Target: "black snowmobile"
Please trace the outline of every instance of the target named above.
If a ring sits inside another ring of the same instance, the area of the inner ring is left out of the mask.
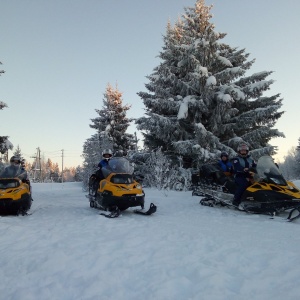
[[[92,174],[89,181],[90,184],[88,197],[90,202],[90,207],[108,211],[110,211],[110,214],[102,214],[110,218],[119,216],[120,212],[132,207],[140,206],[142,210],[134,210],[135,213],[146,215],[150,215],[156,211],[156,207],[152,202],[148,211],[144,212],[144,202],[145,194],[140,184],[133,178],[133,168],[128,160],[123,157],[114,157],[109,160],[108,165],[101,169],[104,178],[100,181],[97,176],[97,173]],[[95,185],[98,188],[95,190]],[[94,184],[96,180],[97,185]]]
[[[279,169],[275,164],[271,156],[262,156],[257,163],[256,170],[252,170],[253,178],[250,185],[243,194],[241,204],[238,209],[251,213],[266,214],[274,216],[284,212],[289,212],[288,220],[294,220],[300,216],[300,190],[291,182],[285,180]],[[234,207],[232,204],[233,196],[236,186],[232,175],[223,173],[222,169],[216,164],[208,164],[201,167],[198,182],[193,189],[193,194],[204,197],[200,200],[200,204],[208,206],[213,206],[218,205],[230,207]]]
[[[20,214],[25,215],[30,208],[32,201],[30,184],[24,175],[25,175],[25,171],[24,171],[18,166],[13,165],[9,165],[4,169],[0,172],[0,215],[18,215]]]

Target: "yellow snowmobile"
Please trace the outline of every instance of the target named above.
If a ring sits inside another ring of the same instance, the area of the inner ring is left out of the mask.
[[[24,177],[26,172],[20,168],[20,166],[13,165],[9,165],[0,172],[0,215],[18,215],[20,214],[25,215],[31,206],[32,200],[30,186],[28,180]]]
[[[134,179],[133,174],[134,169],[126,158],[122,157],[114,157],[109,160],[108,165],[101,169],[104,178],[99,183],[96,193],[94,194],[93,188],[90,188],[93,192],[88,195],[90,202],[90,207],[108,211],[110,211],[110,214],[101,214],[111,218],[119,216],[120,212],[132,207],[140,206],[142,210],[134,210],[135,213],[146,215],[150,215],[156,211],[156,207],[152,202],[149,209],[149,210],[145,212],[143,211],[145,194],[141,185]],[[98,177],[94,174],[90,177],[94,177],[91,181]]]
[[[285,180],[279,169],[275,164],[271,156],[263,156],[258,159],[256,170],[253,173],[253,178],[251,184],[246,190],[243,195],[240,209],[246,212],[276,215],[286,211],[290,213],[288,217],[290,221],[300,217],[300,190],[291,182]],[[204,165],[200,171],[199,181],[198,185],[194,187],[193,195],[203,196],[199,204],[210,206],[214,206],[218,204],[222,206],[232,207],[233,195],[236,187],[233,176],[227,176],[214,164]]]

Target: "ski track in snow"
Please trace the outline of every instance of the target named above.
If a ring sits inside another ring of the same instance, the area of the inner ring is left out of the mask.
[[[254,215],[225,208],[200,206],[198,196],[192,196],[192,192],[168,192],[166,196],[163,192],[153,189],[146,189],[146,210],[152,202],[157,205],[157,212],[150,216],[135,215],[130,208],[117,219],[108,219],[99,215],[100,211],[89,207],[89,203],[79,183],[57,183],[35,184],[33,186],[33,203],[30,216],[15,216],[0,217],[1,242],[0,251],[0,299],[28,300],[39,299],[61,299],[142,300],[233,299],[243,300],[252,299],[298,299],[300,291],[299,282],[300,272],[297,266],[300,242],[300,220],[291,223],[285,222],[280,216],[273,219],[263,215]]]

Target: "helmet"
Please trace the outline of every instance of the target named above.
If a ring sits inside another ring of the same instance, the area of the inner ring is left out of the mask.
[[[20,157],[16,156],[12,156],[10,159],[10,163],[15,163],[20,164],[21,162]]]
[[[249,146],[245,143],[240,143],[242,144],[239,144],[237,148],[237,152],[240,153],[241,150],[245,150],[248,155],[249,150]]]
[[[221,157],[222,158],[223,157],[227,157],[228,159],[228,153],[226,152],[221,152],[220,158]]]
[[[105,149],[104,151],[103,149],[102,156],[106,159],[108,159],[112,157],[112,151],[109,149]]]
[[[119,150],[115,152],[114,157],[123,157],[124,155],[124,154],[123,150]]]

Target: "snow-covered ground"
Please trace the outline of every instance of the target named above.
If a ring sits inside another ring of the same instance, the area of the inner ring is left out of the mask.
[[[158,211],[149,217],[133,214],[131,209],[122,213],[121,218],[109,219],[99,215],[100,211],[90,208],[80,183],[48,184],[33,184],[34,201],[30,211],[33,215],[0,217],[1,242],[0,247],[0,299],[29,300],[53,299],[145,300],[219,300],[298,299],[300,295],[300,269],[297,265],[300,253],[300,220],[289,223],[278,217],[274,219],[261,215],[249,215],[245,213],[224,208],[212,208],[199,205],[200,197],[192,196],[190,192],[169,192],[167,196],[158,190],[146,189],[146,209],[152,201],[157,205]]]

